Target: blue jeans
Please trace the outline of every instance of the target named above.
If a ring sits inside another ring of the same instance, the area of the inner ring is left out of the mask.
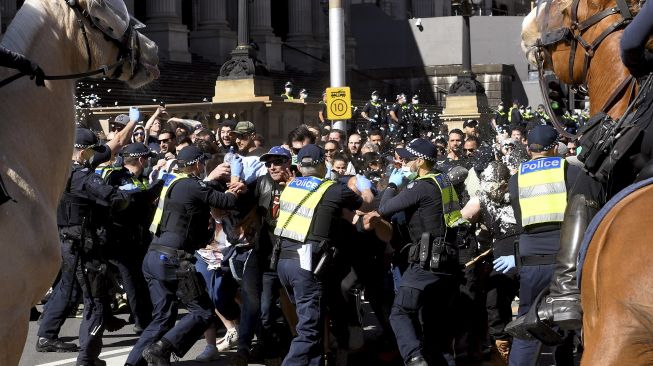
[[[291,301],[295,304],[298,317],[298,322],[296,328],[297,336],[293,339],[289,350],[283,362],[283,366],[304,366],[308,365],[317,366],[321,365],[323,361],[322,336],[323,332],[324,302],[322,298],[323,288],[321,281],[310,271],[301,269],[299,259],[280,259],[277,268],[279,278]]]
[[[236,259],[241,258],[246,258],[241,283],[241,313],[238,336],[238,352],[242,354],[248,355],[253,338],[256,332],[260,330],[261,318],[261,277],[258,265],[257,253],[253,248],[247,252],[234,256]]]
[[[235,320],[239,318],[240,311],[240,307],[235,301],[236,294],[238,289],[238,285],[229,272],[224,272],[222,268],[218,268],[214,270],[209,270],[206,262],[200,258],[199,254],[195,253],[197,261],[195,265],[196,271],[202,275],[206,283],[208,295],[217,311],[223,316],[229,320]]]

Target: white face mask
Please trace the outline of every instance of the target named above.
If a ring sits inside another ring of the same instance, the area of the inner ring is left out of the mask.
[[[502,106],[498,106],[498,111],[503,111],[504,107]]]
[[[372,96],[371,100],[375,102],[378,101],[379,97],[378,99],[378,96]]]
[[[412,104],[418,104],[419,102],[419,100],[417,99],[412,99]]]
[[[301,94],[300,95],[300,99],[305,99],[309,96],[307,94],[303,93]]]
[[[285,88],[285,92],[288,93],[289,93],[293,90],[290,88]]]

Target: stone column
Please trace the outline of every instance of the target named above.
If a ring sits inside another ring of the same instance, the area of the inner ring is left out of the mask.
[[[156,42],[159,48],[159,57],[173,61],[186,62],[191,62],[191,55],[188,49],[188,30],[186,26],[181,23],[181,0],[147,0],[146,5],[147,18],[146,27],[143,33]]]
[[[199,0],[199,16],[197,29],[191,33],[190,40],[191,51],[207,59],[218,63],[222,63],[229,59],[231,50],[235,48],[237,41],[237,34],[230,29],[227,19],[227,0]]]
[[[419,18],[434,17],[434,2],[431,0],[412,0],[412,12],[414,18]]]
[[[250,36],[259,47],[258,54],[258,58],[266,64],[269,70],[284,70],[285,66],[282,60],[282,42],[280,38],[275,36],[271,24],[271,0],[254,0],[249,4],[250,14],[249,18],[250,30]]]
[[[286,42],[286,45],[293,47],[284,49],[283,56],[286,64],[305,72],[313,72],[322,66],[320,62],[309,56],[303,53],[307,53],[317,58],[321,58],[320,47],[313,38],[312,11],[313,5],[319,6],[319,2],[315,1],[299,0],[289,0],[288,4],[289,12],[289,30]],[[301,88],[301,86],[296,86],[296,88]]]
[[[356,45],[356,41],[352,34],[351,29],[351,23],[352,19],[351,14],[351,0],[343,0],[343,4],[345,15],[345,66],[347,70],[355,67],[356,62],[355,53]]]
[[[0,14],[1,18],[1,29],[3,33],[9,25],[11,21],[14,17],[17,11],[16,0],[1,0],[0,4],[2,7],[2,13]]]

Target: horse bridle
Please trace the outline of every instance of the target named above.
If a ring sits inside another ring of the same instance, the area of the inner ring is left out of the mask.
[[[572,86],[572,90],[586,95],[588,90],[586,83],[589,67],[596,50],[609,35],[628,24],[632,20],[633,16],[625,0],[616,0],[616,6],[605,9],[580,22],[578,20],[578,10],[581,0],[573,0],[571,7],[571,25],[561,27],[541,33],[541,37],[537,39],[535,45],[529,48],[528,53],[535,51],[535,57],[537,64],[540,87],[545,103],[545,108],[551,119],[555,128],[564,136],[573,139],[578,136],[565,131],[563,124],[558,120],[550,105],[547,87],[544,80],[544,66],[545,62],[553,65],[549,48],[561,42],[567,42],[571,43],[569,61],[569,80],[574,80],[575,57],[578,46],[582,47],[584,51],[583,73],[581,77],[582,83]],[[614,22],[601,32],[593,41],[589,42],[583,37],[583,33],[606,18],[615,14],[621,14],[621,19]],[[613,105],[629,84],[634,89],[635,85],[634,78],[629,75],[615,90],[605,103],[600,110],[606,113]],[[544,10],[545,14],[544,28],[548,27],[548,18],[550,10],[548,6],[553,0],[549,0]]]
[[[94,24],[88,11],[80,6],[77,0],[63,0],[70,9],[75,13],[80,30],[84,41],[87,57],[87,72],[62,75],[45,75],[44,80],[59,80],[76,79],[93,76],[101,74],[115,78],[120,76],[121,70],[119,67],[129,60],[131,65],[131,76],[133,77],[137,70],[140,54],[140,42],[134,19],[130,19],[130,23],[126,31],[121,40],[115,39],[102,29]],[[89,26],[102,32],[106,38],[116,45],[119,50],[116,63],[108,65],[103,65],[97,69],[91,71],[92,65],[92,56],[85,23],[89,23]],[[22,72],[0,81],[0,88],[22,77],[28,75]],[[109,73],[112,70],[114,70],[110,76]]]

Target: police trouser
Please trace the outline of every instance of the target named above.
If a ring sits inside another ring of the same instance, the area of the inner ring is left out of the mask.
[[[111,263],[117,267],[121,277],[123,289],[127,295],[129,306],[134,319],[134,324],[144,329],[148,325],[151,320],[152,306],[143,274],[142,269],[142,265],[145,251],[141,248],[142,244],[134,241],[127,242],[119,240],[108,244],[112,246],[112,252],[110,256]]]
[[[192,296],[186,296],[178,292],[180,285],[178,274],[181,263],[179,259],[173,252],[164,252],[150,249],[145,257],[142,268],[148,287],[153,306],[153,318],[128,356],[126,363],[133,365],[139,364],[144,349],[151,344],[164,338],[171,344],[173,353],[182,358],[209,326],[213,317],[213,307],[206,291],[204,280],[201,274],[193,272],[194,280],[201,285],[201,290]],[[182,301],[189,313],[178,321],[176,325],[179,301]]]
[[[322,364],[323,358],[322,338],[323,334],[324,316],[323,286],[321,281],[310,271],[301,268],[299,259],[291,258],[286,259],[282,256],[278,263],[277,270],[280,281],[287,293],[289,298],[295,305],[298,318],[298,322],[296,327],[297,335],[292,341],[290,348],[283,362],[283,366],[318,366]]]
[[[449,318],[451,318],[451,303],[458,289],[458,284],[454,276],[446,274],[433,273],[420,268],[418,264],[411,263],[401,277],[401,284],[391,311],[390,322],[395,335],[401,356],[405,362],[416,356],[421,356],[426,358],[430,365],[446,365],[450,363],[444,354],[452,354]]]
[[[532,266],[526,265],[519,268],[520,282],[518,316],[525,315],[534,304],[534,302],[542,290],[549,286],[552,278],[555,264],[547,264],[545,265],[534,265]],[[509,358],[509,366],[516,366],[531,365],[536,355],[539,344],[538,340],[525,340],[514,338]]]
[[[110,308],[108,300],[108,289],[97,292],[95,285],[105,280],[101,278],[95,278],[96,273],[87,267],[98,263],[99,257],[98,253],[94,251],[84,253],[80,246],[78,241],[68,240],[63,240],[61,244],[62,262],[61,278],[49,300],[47,308],[44,312],[38,332],[38,336],[52,339],[57,338],[61,327],[70,312],[70,299],[74,299],[81,287],[84,304],[84,311],[79,332],[80,351],[78,357],[78,363],[82,364],[93,363],[101,352],[105,318],[110,317]]]

